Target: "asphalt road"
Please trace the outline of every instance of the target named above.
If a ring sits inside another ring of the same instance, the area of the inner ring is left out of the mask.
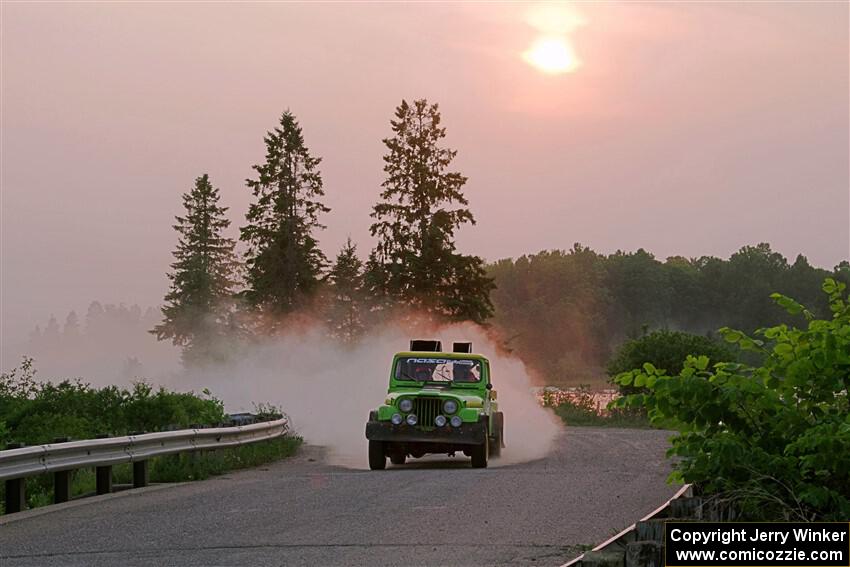
[[[466,458],[432,457],[376,472],[340,468],[324,464],[320,447],[305,447],[297,457],[262,468],[238,472],[206,481],[176,485],[140,493],[128,492],[0,524],[0,566],[29,566],[172,565],[177,566],[322,565],[559,565],[579,554],[585,545],[599,543],[655,508],[673,494],[677,488],[664,483],[669,467],[664,457],[669,432],[596,428],[569,428],[548,458],[528,463],[484,469],[470,469]]]

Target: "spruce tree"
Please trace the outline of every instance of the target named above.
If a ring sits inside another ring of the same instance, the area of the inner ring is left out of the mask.
[[[184,216],[177,216],[174,228],[179,235],[178,245],[173,253],[175,260],[168,275],[171,282],[170,290],[165,297],[166,304],[162,309],[163,321],[151,331],[160,340],[170,339],[173,344],[182,346],[184,363],[195,365],[218,357],[216,341],[225,333],[231,313],[237,261],[234,251],[235,241],[222,234],[231,222],[224,216],[227,208],[219,206],[219,190],[212,185],[206,173],[196,179],[191,191],[183,195]]]
[[[247,225],[241,228],[241,238],[248,246],[246,257],[248,290],[244,293],[248,301],[262,312],[274,315],[289,313],[304,303],[317,289],[321,273],[326,261],[313,234],[315,230],[325,228],[318,221],[319,214],[331,210],[318,200],[324,195],[321,174],[317,167],[322,159],[312,156],[305,146],[301,127],[291,112],[285,111],[275,129],[265,136],[266,162],[252,167],[258,174],[256,179],[245,180],[256,200],[252,203],[246,216]]]
[[[382,185],[381,201],[373,207],[371,234],[378,237],[378,243],[370,255],[367,267],[367,283],[371,293],[392,303],[399,303],[454,320],[471,320],[480,323],[490,317],[493,309],[488,295],[494,286],[491,279],[486,276],[481,257],[457,254],[454,239],[455,231],[465,223],[476,224],[462,189],[468,178],[449,169],[457,152],[440,145],[445,133],[438,106],[423,99],[409,104],[404,100],[396,109],[391,125],[393,136],[383,140],[389,152],[384,156],[386,179]]]
[[[328,275],[328,281],[330,285],[330,304],[327,321],[333,337],[337,338],[348,344],[355,342],[363,333],[365,328],[364,319],[363,294],[363,261],[357,256],[356,247],[349,238],[339,253]]]

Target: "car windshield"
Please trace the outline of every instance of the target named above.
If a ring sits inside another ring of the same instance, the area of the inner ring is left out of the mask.
[[[472,359],[453,359],[434,357],[402,357],[397,360],[394,376],[396,380],[404,381],[431,382],[476,383],[481,381],[481,361]]]

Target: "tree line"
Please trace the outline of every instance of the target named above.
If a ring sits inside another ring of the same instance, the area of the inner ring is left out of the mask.
[[[707,256],[698,258],[670,257],[662,261],[643,249],[606,255],[579,244],[567,251],[555,250],[500,261],[488,266],[488,275],[493,278],[497,286],[492,295],[495,315],[491,322],[504,338],[504,343],[546,378],[603,376],[604,368],[619,344],[657,329],[677,330],[702,335],[712,335],[724,325],[747,332],[766,326],[803,323],[802,315],[791,315],[775,307],[769,295],[776,292],[796,298],[818,317],[827,317],[830,308],[820,288],[826,277],[850,283],[850,263],[843,261],[831,271],[812,266],[801,254],[792,263],[765,243],[743,247],[727,259]]]
[[[293,316],[307,313],[324,319],[334,336],[348,342],[356,340],[370,324],[401,312],[425,313],[437,319],[485,322],[494,312],[489,297],[493,284],[480,257],[457,253],[453,236],[462,225],[476,223],[462,189],[468,179],[450,167],[457,152],[443,145],[445,134],[438,105],[422,100],[402,101],[390,122],[392,135],[383,140],[385,182],[372,212],[371,233],[378,241],[364,263],[350,239],[330,263],[318,244],[322,216],[331,210],[325,205],[321,160],[306,147],[302,128],[291,111],[284,112],[277,125],[265,135],[266,159],[252,167],[256,175],[245,182],[253,197],[238,237],[246,249],[242,255],[236,253],[236,241],[224,235],[230,224],[216,188],[206,173],[199,176],[190,191],[183,195],[184,214],[177,217],[174,227],[179,236],[169,277],[171,284],[162,310],[163,320],[150,332],[183,348],[184,363],[199,364],[220,357],[223,339],[254,333],[273,334],[285,327]]]
[[[476,222],[463,191],[467,178],[451,166],[457,152],[443,144],[446,133],[438,106],[423,99],[399,104],[390,122],[391,135],[383,140],[385,178],[372,210],[370,232],[377,242],[364,260],[350,239],[330,262],[318,242],[327,208],[320,159],[307,148],[301,126],[289,110],[265,136],[266,157],[252,168],[256,174],[245,183],[253,198],[238,234],[245,252],[236,254],[237,241],[224,236],[230,222],[209,175],[201,174],[183,198],[184,212],[173,225],[179,235],[161,322],[151,332],[183,348],[184,362],[194,364],[222,357],[221,347],[235,337],[276,334],[292,323],[293,317],[319,318],[335,338],[352,344],[371,326],[392,317],[424,314],[434,319],[487,324],[504,347],[515,352],[545,380],[601,376],[617,345],[658,328],[708,334],[725,325],[749,332],[763,326],[789,322],[787,315],[773,309],[769,297],[774,291],[798,298],[819,315],[828,309],[819,288],[825,277],[848,282],[850,270],[846,261],[830,271],[814,267],[801,254],[792,263],[765,243],[741,248],[729,258],[672,256],[662,261],[643,249],[606,255],[576,243],[570,250],[552,250],[486,265],[480,257],[460,254],[453,241],[458,228]]]

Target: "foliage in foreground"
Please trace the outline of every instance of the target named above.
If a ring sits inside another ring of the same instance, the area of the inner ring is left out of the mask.
[[[671,375],[649,363],[618,376],[615,381],[622,386],[645,387],[649,392],[621,398],[614,403],[615,407],[646,408],[653,424],[678,430],[669,454],[679,457],[671,478],[697,484],[705,493],[732,503],[745,519],[846,520],[850,513],[850,308],[843,283],[827,277],[822,287],[828,298],[832,319],[818,319],[800,303],[779,293],[770,296],[791,315],[802,315],[808,322],[804,329],[783,324],[757,330],[752,337],[735,329],[721,328],[722,337],[743,349],[761,354],[764,361],[759,367],[733,362],[711,364],[707,356],[689,356],[680,374]]]

